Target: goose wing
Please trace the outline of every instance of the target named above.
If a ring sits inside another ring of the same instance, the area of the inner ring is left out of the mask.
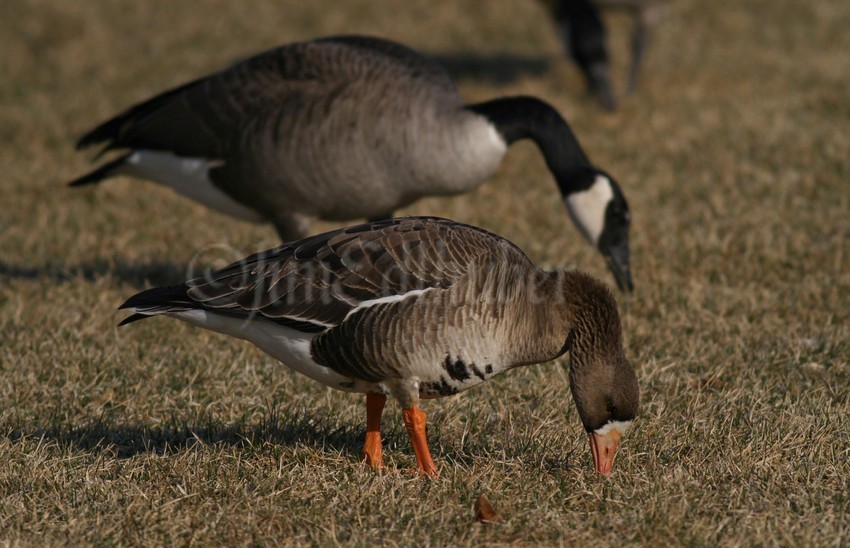
[[[209,275],[169,288],[155,288],[132,297],[120,308],[131,308],[142,316],[191,309],[203,309],[246,318],[256,315],[305,333],[320,333],[340,325],[352,311],[431,289],[447,289],[459,281],[470,269],[508,260],[532,268],[531,262],[521,250],[506,240],[481,229],[439,218],[412,217],[368,223],[315,236],[253,255]],[[129,317],[124,323],[141,318],[137,315]]]
[[[271,135],[290,116],[303,116],[306,111],[322,112],[323,102],[333,101],[347,84],[374,77],[375,71],[388,72],[395,79],[411,78],[421,85],[430,85],[454,93],[456,89],[445,70],[437,63],[398,43],[364,36],[341,36],[281,46],[244,60],[224,70],[164,92],[129,109],[95,128],[80,138],[76,147],[83,148],[103,143],[104,151],[123,148],[147,149],[171,152],[178,155],[211,159],[226,159],[229,150],[240,145],[239,140],[249,131],[270,130]]]

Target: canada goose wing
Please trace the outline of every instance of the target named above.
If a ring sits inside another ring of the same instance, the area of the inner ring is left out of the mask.
[[[78,149],[105,142],[105,150],[127,148],[166,151],[182,156],[225,159],[228,150],[238,146],[244,135],[262,133],[257,125],[271,124],[271,135],[287,116],[318,109],[323,101],[333,101],[347,85],[368,78],[376,66],[396,79],[413,79],[423,85],[435,86],[454,93],[455,87],[445,70],[437,63],[400,44],[375,38],[359,36],[342,36],[286,45],[263,52],[215,73],[164,92],[133,107],[98,126],[79,139]]]
[[[230,68],[164,92],[127,110],[85,134],[77,143],[77,149],[105,142],[104,151],[123,148],[152,150],[170,152],[180,156],[213,159],[223,159],[239,138],[241,128],[268,117],[268,108],[285,109],[286,105],[300,102],[299,81],[276,72],[277,58],[286,53],[285,47],[261,54]]]
[[[342,44],[354,49],[370,52],[384,58],[393,63],[394,69],[399,72],[399,76],[403,75],[415,79],[422,84],[426,84],[440,88],[453,94],[458,91],[445,67],[431,58],[420,53],[415,50],[400,43],[370,36],[356,35],[343,35],[317,40],[316,43],[327,43]]]

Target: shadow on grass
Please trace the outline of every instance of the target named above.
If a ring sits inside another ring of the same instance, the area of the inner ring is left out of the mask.
[[[81,264],[70,266],[50,263],[36,266],[14,265],[0,260],[0,282],[14,279],[35,281],[48,280],[57,283],[64,283],[77,279],[81,279],[91,282],[107,276],[112,276],[121,281],[140,288],[155,285],[166,285],[184,281],[186,274],[184,265],[179,267],[171,263],[163,261],[154,261],[142,263],[132,263],[118,258],[109,260],[103,259],[94,259]]]
[[[364,428],[352,425],[335,423],[333,417],[318,417],[303,410],[291,412],[274,408],[253,426],[242,422],[227,424],[210,417],[200,417],[192,421],[173,419],[163,426],[149,426],[137,423],[122,423],[112,419],[99,419],[81,426],[52,426],[45,428],[34,428],[29,431],[17,429],[6,434],[11,440],[30,439],[41,439],[53,441],[82,451],[106,453],[118,458],[128,458],[145,453],[165,455],[188,451],[206,446],[225,445],[249,449],[269,443],[287,446],[300,445],[332,449],[358,456],[364,436]]]
[[[5,435],[12,441],[42,439],[56,442],[60,445],[85,452],[104,454],[113,458],[124,459],[143,454],[172,455],[222,445],[241,449],[248,453],[268,450],[270,445],[287,447],[304,446],[345,455],[352,460],[359,460],[365,437],[365,424],[342,422],[332,415],[318,415],[300,406],[295,409],[275,406],[265,413],[257,424],[241,422],[226,424],[209,417],[200,417],[192,421],[173,419],[167,425],[154,427],[141,424],[125,424],[107,419],[100,419],[81,426],[54,426],[29,430],[15,429]],[[502,448],[491,446],[488,442],[462,447],[443,441],[438,424],[428,431],[429,445],[437,463],[458,463],[468,468],[498,458],[519,461],[522,466],[553,473],[562,472],[578,465],[575,455],[550,453],[551,448],[533,449],[514,446]],[[384,450],[401,453],[412,458],[413,452],[402,421],[385,420],[383,431]]]
[[[437,53],[428,55],[445,67],[453,79],[457,81],[466,79],[495,84],[506,84],[516,81],[525,75],[542,76],[550,70],[550,60],[542,56],[529,56],[506,53],[484,54],[460,53]]]

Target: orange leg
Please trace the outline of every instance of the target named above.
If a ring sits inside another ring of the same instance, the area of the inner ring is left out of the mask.
[[[426,414],[414,406],[414,407],[403,409],[403,416],[406,427],[411,440],[416,457],[419,470],[422,475],[427,475],[435,478],[439,477],[439,473],[432,459],[427,442],[425,429],[426,423]]]
[[[360,458],[375,469],[385,467],[382,456],[381,423],[383,409],[387,399],[385,395],[381,394],[370,394],[366,395],[367,419],[367,425],[365,445]]]

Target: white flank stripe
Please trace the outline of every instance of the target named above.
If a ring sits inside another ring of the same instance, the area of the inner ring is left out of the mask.
[[[592,186],[584,191],[571,193],[567,196],[566,203],[569,215],[580,230],[593,245],[597,245],[600,236],[604,228],[605,214],[608,205],[614,195],[609,178],[602,175],[597,175]]]
[[[632,424],[632,421],[609,421],[602,427],[594,431],[594,433],[600,436],[606,435],[612,430],[617,430],[620,434],[624,434]]]
[[[349,311],[343,320],[344,323],[350,316],[359,311],[374,306],[399,301],[411,296],[419,295],[434,288],[425,288],[427,289],[414,290],[401,294],[383,297],[360,302],[356,307]]]
[[[129,157],[120,172],[129,175],[149,179],[169,187],[179,193],[206,206],[237,218],[248,221],[259,222],[263,221],[262,216],[255,211],[237,202],[213,184],[208,175],[209,169],[223,164],[221,160],[213,160],[181,157],[171,153],[146,150],[136,150]]]
[[[283,316],[282,318],[295,321],[313,324],[315,325],[324,327],[328,329],[331,329],[337,326],[339,324],[331,324],[313,319],[307,319],[299,317],[291,316]],[[317,333],[314,335],[319,335],[322,333]],[[269,321],[274,321],[273,319]]]

